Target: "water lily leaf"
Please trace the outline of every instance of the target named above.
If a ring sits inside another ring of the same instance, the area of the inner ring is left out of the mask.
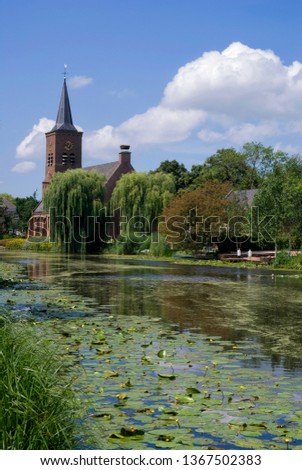
[[[160,441],[158,440],[153,444],[156,449],[173,449],[173,450],[177,448],[182,449],[182,447],[179,447],[176,442],[177,441],[169,441],[171,442],[164,441]],[[189,447],[185,447],[186,449]]]
[[[128,399],[128,397],[127,393],[120,393],[115,396],[121,401],[124,400],[126,400]]]
[[[145,356],[142,356],[141,360],[147,363],[152,363],[154,362],[152,357],[150,356],[143,355]]]
[[[112,349],[103,349],[97,348],[96,351],[97,354],[100,355],[110,354],[112,351]]]
[[[172,374],[168,374],[158,373],[158,377],[162,379],[174,380],[176,379],[176,375]]]
[[[110,434],[109,437],[111,439],[124,439],[124,436],[118,433],[112,433],[114,434]]]
[[[161,358],[163,358],[167,356],[167,351],[163,349],[163,350],[158,351],[157,356]]]
[[[181,404],[192,403],[194,402],[194,399],[192,397],[186,396],[177,396],[176,399],[177,403]]]
[[[130,388],[134,386],[132,384],[129,378],[124,384],[125,387]]]
[[[189,387],[186,389],[186,393],[189,395],[195,394],[199,394],[201,393],[200,390],[197,389],[193,387]]]
[[[112,414],[108,413],[96,413],[91,416],[94,418],[102,418],[107,420],[111,420],[113,416]]]
[[[256,428],[263,429],[267,429],[267,426],[263,423],[250,423],[249,426],[252,426]]]
[[[157,439],[157,440],[166,442],[170,442],[174,440],[175,438],[174,436],[165,434],[160,434]]]
[[[109,370],[105,370],[104,373],[104,377],[107,378],[114,377],[118,377],[119,375],[120,374],[116,371]]]
[[[121,428],[120,434],[125,437],[142,436],[145,434],[144,430],[138,429],[133,427],[127,428],[123,428],[125,427]]]
[[[156,411],[154,409],[150,408],[145,408],[141,409],[138,409],[137,412],[140,413],[152,414]]]

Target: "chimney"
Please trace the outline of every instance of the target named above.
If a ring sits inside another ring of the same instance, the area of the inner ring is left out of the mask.
[[[131,164],[131,152],[129,151],[130,147],[129,145],[121,145],[120,148],[119,159],[119,163],[122,164]]]

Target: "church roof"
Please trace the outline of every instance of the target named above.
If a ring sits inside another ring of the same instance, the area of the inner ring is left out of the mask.
[[[41,201],[36,207],[33,211],[34,214],[42,214],[44,213],[43,206],[43,201]]]
[[[246,203],[250,208],[251,204],[252,206],[253,200],[258,191],[258,189],[250,189],[248,190],[231,190],[229,194],[226,196],[229,200],[232,196],[233,197],[238,200],[238,202],[242,203]]]
[[[118,168],[120,166],[120,162],[118,161],[114,161],[116,162],[113,162],[101,164],[96,165],[83,168],[84,170],[91,171],[95,171],[104,175],[106,179],[107,182],[110,178]]]
[[[73,123],[70,104],[69,99],[66,82],[66,76],[64,79],[62,91],[59,106],[56,122],[55,126],[52,128],[51,132],[56,131],[74,131],[78,132],[76,128]]]
[[[100,164],[83,168],[83,170],[90,171],[96,171],[96,172],[104,175],[106,179],[107,182],[110,178],[120,166],[120,161],[115,161],[117,162],[104,163],[106,164]],[[41,201],[35,209],[34,208],[33,214],[37,215],[45,213],[44,212],[43,205],[43,201]]]
[[[1,198],[0,201],[0,207],[2,207],[6,208],[7,211],[11,213],[16,213],[16,208],[15,204],[14,204],[9,200],[5,198]]]

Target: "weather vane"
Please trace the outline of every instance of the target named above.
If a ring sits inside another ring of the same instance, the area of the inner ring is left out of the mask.
[[[67,64],[64,64],[64,71],[63,73],[64,77],[64,81],[66,79],[67,71]]]

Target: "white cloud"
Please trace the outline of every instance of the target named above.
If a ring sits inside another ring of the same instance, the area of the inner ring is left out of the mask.
[[[39,120],[38,124],[34,124],[33,128],[25,138],[19,144],[16,149],[16,157],[21,159],[30,157],[35,159],[40,160],[45,158],[45,133],[50,131],[55,125],[55,121],[44,117]],[[82,131],[82,129],[79,125],[75,127],[80,131]]]
[[[117,149],[121,142],[114,127],[109,125],[108,125],[100,129],[83,135],[83,150],[93,157],[101,158],[105,160],[112,158],[112,150]]]
[[[268,122],[261,122],[257,124],[251,123],[246,123],[240,124],[230,127],[226,130],[222,132],[215,132],[208,129],[204,129],[200,131],[197,135],[201,141],[208,142],[212,142],[227,141],[232,142],[235,144],[241,145],[247,142],[256,140],[260,141],[264,138],[271,137],[277,134],[281,135],[282,131],[278,127],[276,123]]]
[[[112,158],[112,153],[123,143],[131,143],[132,147],[147,144],[156,144],[182,141],[189,137],[191,130],[202,122],[205,118],[205,113],[201,110],[174,110],[160,106],[149,108],[145,113],[136,115],[123,123],[118,127],[106,126],[85,136],[84,133],[84,141],[85,149],[90,156],[99,158],[104,157]]]
[[[93,78],[79,75],[77,75],[70,77],[68,80],[68,86],[71,88],[76,89],[85,87],[89,85],[93,82]]]
[[[31,161],[24,161],[15,165],[12,169],[13,172],[20,173],[29,173],[33,171],[37,168],[37,164],[35,162]]]
[[[291,115],[295,116],[299,115],[302,101],[302,64],[296,62],[291,66],[287,67],[283,65],[279,57],[272,52],[259,49],[252,49],[238,42],[232,44],[221,53],[215,51],[206,53],[196,60],[187,64],[179,70],[173,79],[167,86],[164,92],[163,102],[164,106],[172,106],[184,109],[192,108],[205,110],[216,120],[225,115],[234,120],[265,119],[274,116],[279,117]]]
[[[288,145],[291,137],[301,135],[302,123],[301,117],[302,101],[302,63],[295,61],[287,66],[283,64],[280,58],[271,50],[254,49],[235,41],[221,52],[217,51],[205,52],[202,56],[180,68],[164,89],[161,101],[148,109],[144,113],[135,115],[115,127],[107,125],[92,132],[84,133],[84,156],[99,159],[112,158],[120,144],[129,144],[136,149],[154,145],[163,145],[179,142],[189,142],[190,137],[198,137],[200,144],[200,153],[210,145],[240,145],[248,141],[266,139],[273,145],[277,142]],[[43,118],[18,147],[16,156],[23,157],[34,154],[39,144],[43,150],[39,135],[43,122]]]
[[[299,151],[298,147],[295,146],[290,144],[284,146],[282,143],[278,142],[274,145],[274,148],[273,148],[275,152],[282,151],[287,153],[291,155],[295,155],[299,153]]]
[[[165,88],[161,102],[144,113],[134,116],[108,132],[108,126],[91,134],[87,142],[87,151],[96,156],[101,154],[97,151],[98,143],[104,148],[112,149],[124,141],[135,145],[154,144],[163,144],[169,142],[184,141],[196,133],[201,142],[223,142],[230,145],[241,144],[251,140],[260,140],[264,138],[278,138],[299,132],[301,127],[302,91],[302,64],[296,61],[287,67],[272,50],[253,49],[236,41],[221,52],[215,51],[205,53],[197,59],[181,67]],[[107,137],[99,143],[97,139],[105,133]]]
[[[55,124],[55,121],[48,119],[44,117],[39,120],[38,124],[34,125],[32,130],[29,133],[21,142],[17,147],[16,152],[17,158],[27,158],[30,156],[38,159],[45,155],[45,132],[50,131]]]

